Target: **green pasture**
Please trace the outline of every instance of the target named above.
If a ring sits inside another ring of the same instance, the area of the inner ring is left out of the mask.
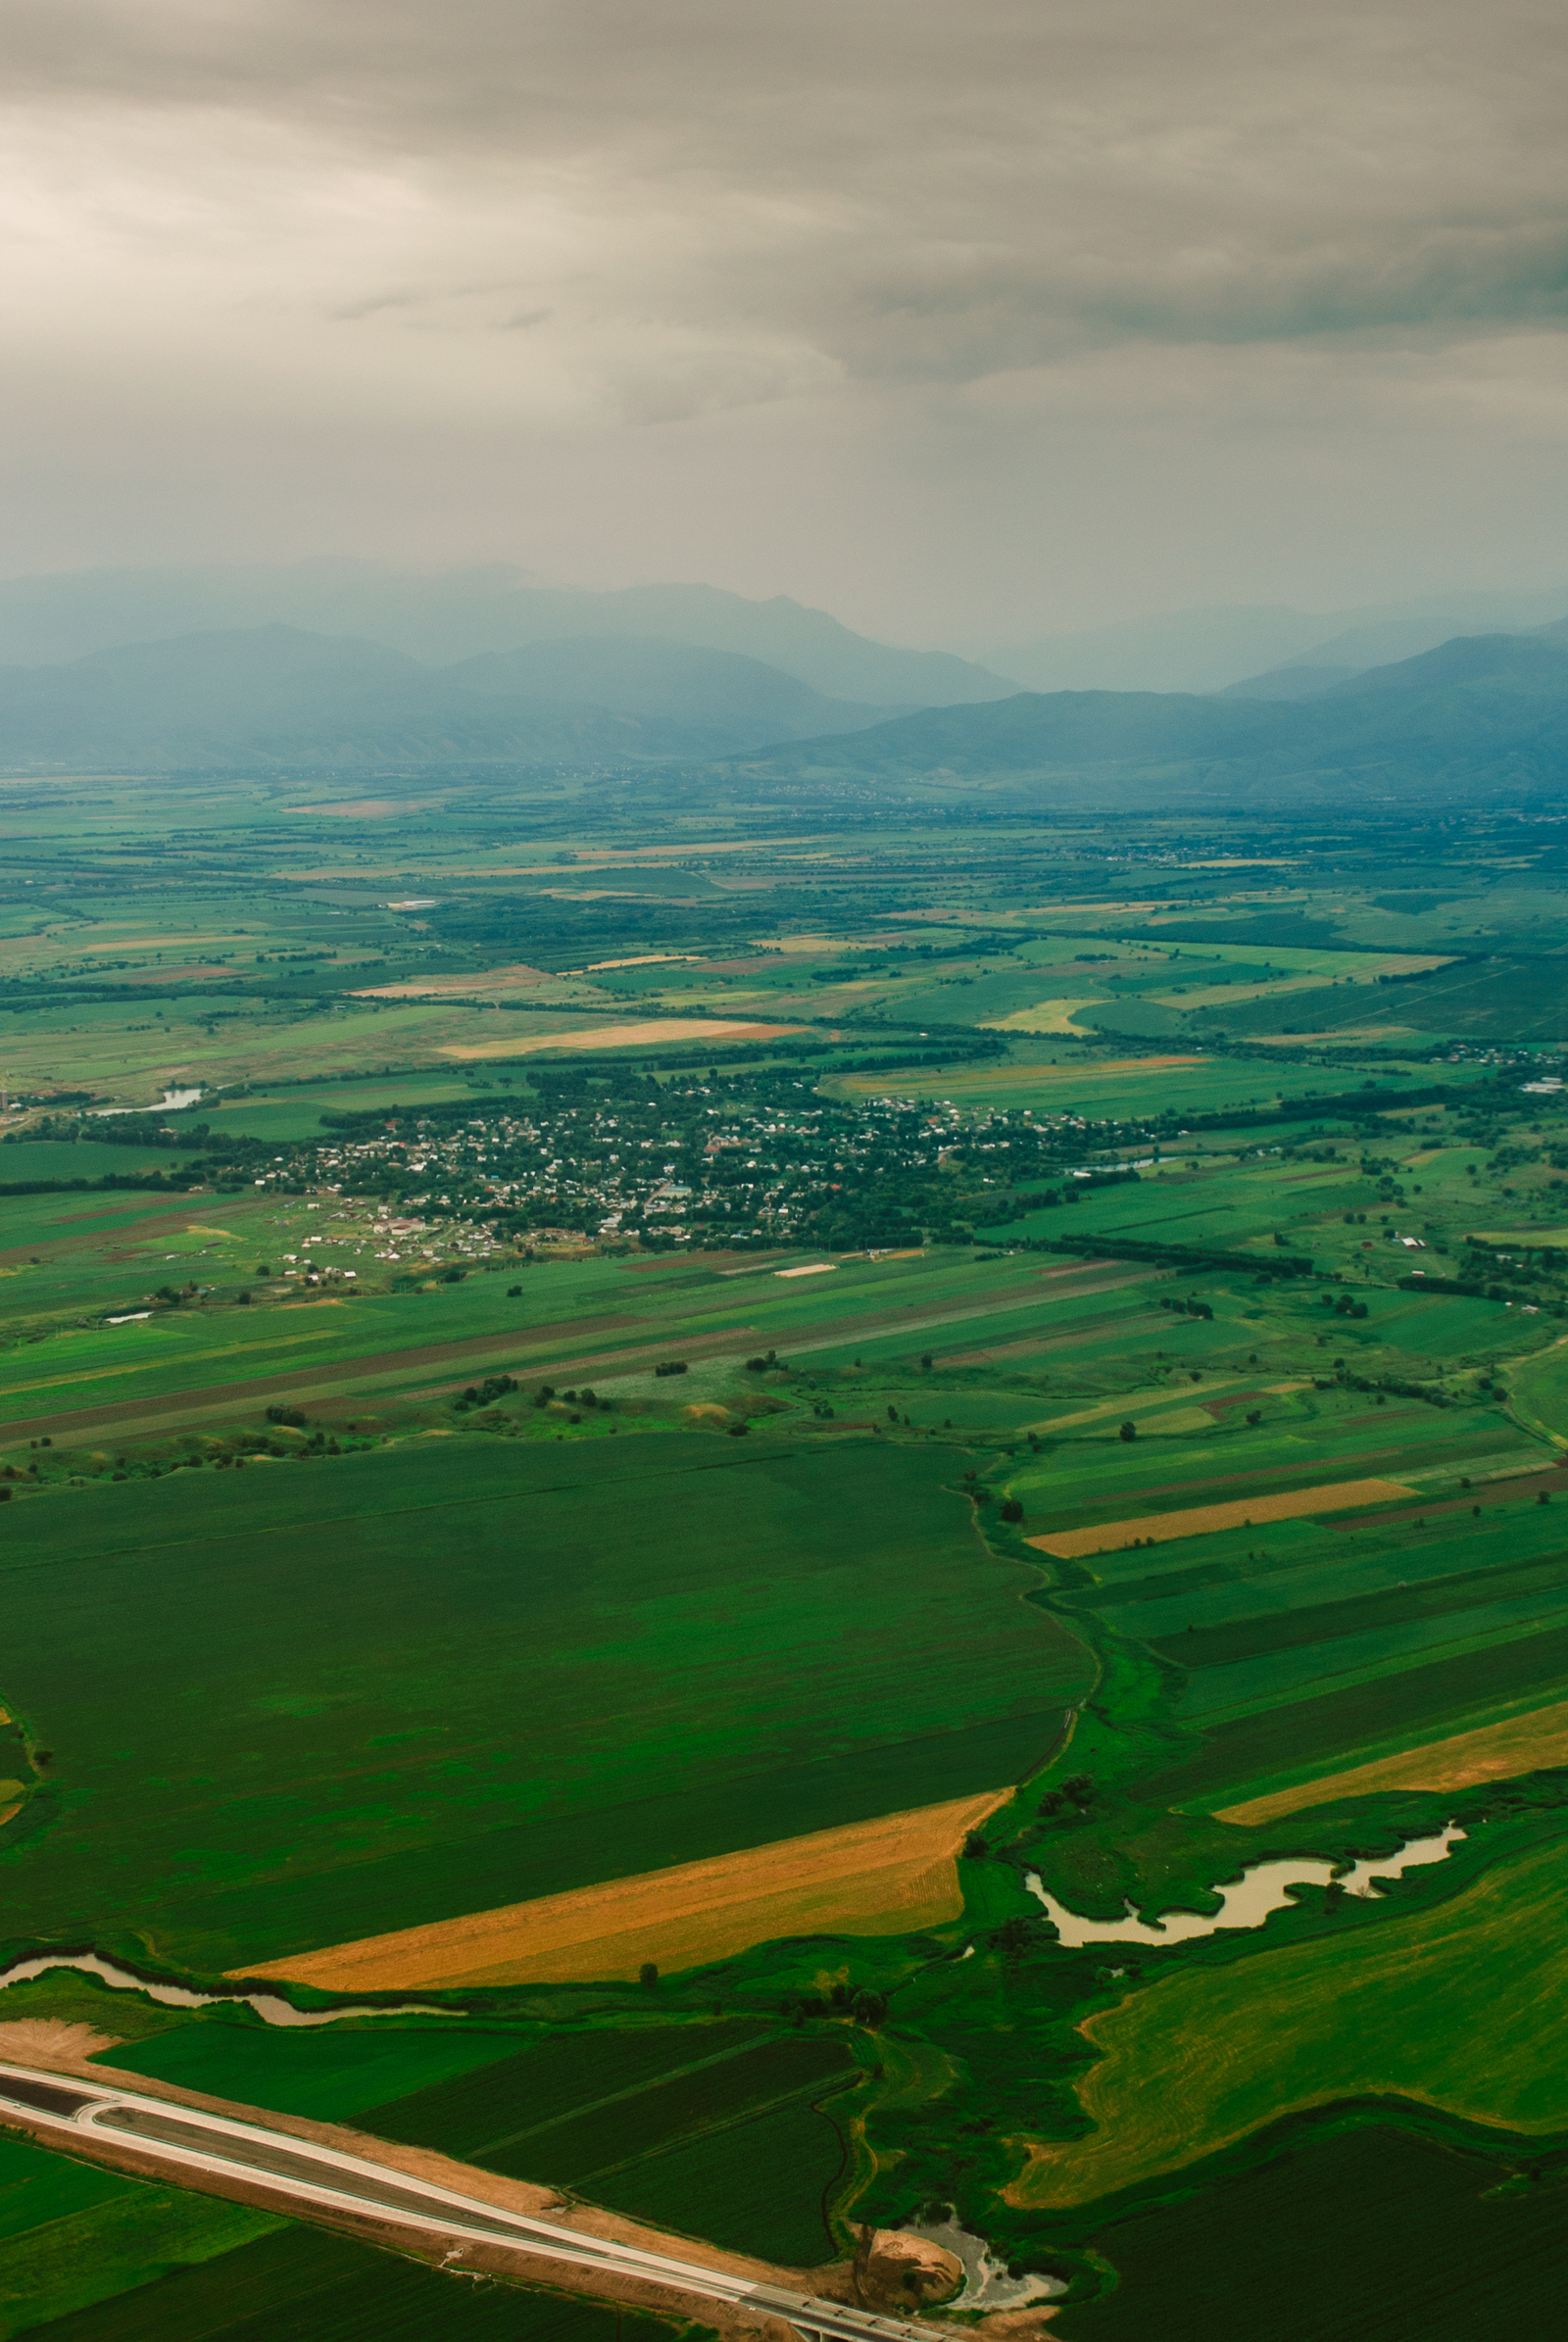
[[[1346,1085],[1336,1069],[1209,1056],[1183,1045],[1157,1053],[1100,1057],[1065,1040],[1020,1036],[1010,1044],[1008,1060],[983,1066],[832,1076],[823,1086],[832,1094],[853,1097],[885,1096],[945,1100],[965,1108],[1028,1108],[1047,1115],[1134,1120],[1175,1111],[1209,1114],[1235,1107],[1270,1107],[1278,1098],[1337,1091]],[[1392,1067],[1380,1070],[1391,1083],[1405,1075],[1420,1079],[1414,1068]]]
[[[367,2124],[380,2136],[469,2158],[507,2156],[519,2173],[527,2171],[530,2157],[552,2152],[545,2143],[564,2130],[581,2139],[584,2125],[598,2122],[615,2106],[637,2101],[642,2111],[632,2119],[646,2129],[647,2103],[667,2107],[669,2089],[700,2079],[706,2100],[721,2112],[731,2101],[732,2080],[742,2086],[753,2072],[752,2053],[770,2039],[772,2027],[763,2021],[706,2019],[681,2025],[647,2022],[590,2029],[564,2028],[513,2043],[510,2054],[475,2071],[419,2088],[379,2106]],[[743,2085],[735,2104],[749,2104]],[[655,2122],[650,2135],[669,2125]]]
[[[1413,1620],[1434,1604],[1456,1616],[1540,1586],[1543,1599],[1559,1573],[1568,1581],[1568,1530],[1563,1515],[1531,1505],[1472,1517],[1400,1520],[1363,1514],[1352,1532],[1345,1514],[1333,1525],[1297,1519],[1227,1531],[1121,1557],[1124,1572],[1137,1559],[1152,1565],[1146,1577],[1117,1573],[1105,1588],[1076,1598],[1113,1620],[1118,1633],[1156,1642],[1179,1636],[1168,1652],[1191,1670],[1224,1666],[1295,1643],[1316,1643],[1407,1612]]]
[[[131,2281],[135,2289],[116,2292],[93,2307],[26,2327],[53,2342],[667,2342],[669,2328],[654,2318],[585,2301],[521,2291],[505,2285],[481,2286],[331,2233],[293,2224],[273,2224],[273,2230],[199,2266],[145,2266]],[[147,2249],[155,2249],[162,2231],[150,2229]]]
[[[1474,2122],[1545,2134],[1568,2126],[1568,2072],[1559,2029],[1547,2018],[1568,1978],[1560,1913],[1568,1863],[1568,1844],[1558,1839],[1516,1856],[1446,1902],[1355,1931],[1170,1976],[1130,1996],[1095,2024],[1096,2061],[1076,2086],[1092,2127],[1082,2139],[1052,2145],[1019,2181],[1019,2197],[1039,2207],[1084,2204],[1200,2160],[1290,2113],[1366,2096],[1407,2097]]]
[[[11,2241],[30,2229],[68,2220],[132,2192],[133,2183],[118,2175],[68,2160],[12,2135],[0,2139],[0,2258]]]
[[[1561,1447],[1568,1439],[1568,1347],[1555,1342],[1518,1365],[1512,1377],[1513,1407],[1521,1422]]]
[[[1200,1748],[1159,1764],[1142,1787],[1146,1797],[1174,1805],[1216,1808],[1377,1755],[1388,1754],[1563,1696],[1568,1683],[1568,1630],[1549,1623],[1539,1630],[1383,1671],[1294,1700],[1276,1700],[1245,1716],[1206,1720]]]
[[[1172,1342],[1162,1361],[1155,1352],[1151,1365],[1167,1376],[1158,1402],[1144,1394],[1128,1403],[1139,1437],[1106,1449],[1103,1439],[1118,1428],[1111,1416],[1074,1425],[1067,1400],[1059,1427],[1043,1416],[1038,1427],[1046,1445],[1039,1458],[1016,1458],[1008,1469],[1007,1488],[1025,1501],[1033,1529],[1067,1528],[1242,1498],[1250,1493],[1376,1477],[1408,1484],[1408,1475],[1439,1476],[1429,1492],[1456,1499],[1463,1475],[1544,1460],[1495,1404],[1444,1409],[1339,1388],[1266,1388],[1273,1367],[1216,1369],[1206,1362],[1195,1384],[1191,1360],[1206,1351]],[[1100,1579],[1186,1564],[1197,1556],[1193,1539],[1184,1539],[1149,1553],[1093,1555],[1092,1568]],[[1277,1522],[1250,1539],[1313,1534],[1303,1522]],[[1208,1322],[1173,1318],[1171,1326],[1213,1336]],[[1203,1421],[1205,1399],[1223,1411]],[[1254,1410],[1263,1418],[1255,1427],[1245,1420]]]
[[[172,2270],[223,2269],[232,2254],[282,2226],[275,2217],[247,2206],[100,2172],[46,2150],[7,2138],[0,2142],[0,2283],[7,2335],[40,2331],[68,2337],[78,2324],[90,2331],[100,2316],[113,2322],[125,2305],[142,2297]]]
[[[1021,1598],[1029,1580],[975,1540],[952,1449],[857,1440],[808,1453],[657,1436],[582,1447],[425,1442],[320,1463],[84,1487],[9,1509],[0,1545],[14,1638],[7,1698],[55,1757],[28,1831],[2,1856],[13,1930],[47,1940],[81,1934],[215,1971],[1004,1784],[1038,1763],[1093,1667],[1068,1632]]]
[[[1558,1582],[1492,1601],[1403,1619],[1271,1651],[1263,1656],[1201,1669],[1190,1679],[1179,1712],[1192,1723],[1275,1706],[1341,1682],[1378,1679],[1396,1666],[1416,1666],[1443,1652],[1482,1649],[1549,1628],[1568,1606],[1568,1586]],[[1401,1606],[1418,1614],[1422,1606],[1413,1602]]]
[[[68,1144],[16,1137],[0,1146],[0,1184],[45,1181],[94,1180],[103,1177],[136,1176],[151,1171],[169,1172],[180,1168],[186,1157],[182,1151],[133,1149],[93,1139],[89,1120],[80,1139]],[[5,1205],[21,1199],[7,1197]]]
[[[293,2116],[335,2122],[353,2122],[367,2112],[515,2056],[516,2035],[470,2022],[451,2026],[379,2024],[293,2032],[224,2012],[171,2025],[150,2039],[99,2053],[95,2061],[133,2075],[151,2076],[183,2089]]]

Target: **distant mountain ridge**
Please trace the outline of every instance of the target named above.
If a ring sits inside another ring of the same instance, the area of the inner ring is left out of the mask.
[[[1541,634],[1458,638],[1420,656],[1341,682],[1313,698],[1277,701],[1219,696],[1114,693],[1021,694],[998,704],[928,710],[864,729],[851,738],[782,746],[738,762],[757,776],[839,777],[873,782],[1030,784],[1036,792],[1081,796],[1086,786],[1137,803],[1246,798],[1259,786],[1288,787],[1316,798],[1368,788],[1394,796],[1472,794],[1505,787],[1531,794],[1568,791],[1568,623]]]
[[[653,640],[568,640],[477,657],[437,669],[374,643],[279,626],[209,632],[100,651],[67,664],[0,669],[0,769],[175,770],[290,766],[346,768],[394,764],[612,762],[656,758],[712,759],[743,750],[883,720],[889,709],[826,697],[762,660]]]
[[[502,563],[423,576],[368,561],[317,561],[290,565],[84,571],[0,581],[0,665],[60,664],[108,649],[218,630],[250,631],[272,625],[365,641],[442,667],[489,652],[509,653],[534,643],[599,638],[651,639],[750,658],[774,667],[827,698],[887,708],[1009,696],[1018,683],[946,653],[912,651],[875,642],[784,596],[759,602],[708,585],[661,584],[604,591],[548,587],[525,571]]]
[[[1568,611],[1567,574],[1561,583],[1546,588],[1450,593],[1408,601],[1314,614],[1284,606],[1239,606],[1180,610],[1048,638],[987,648],[978,655],[1033,691],[1095,690],[1213,693],[1230,690],[1269,699],[1302,696],[1304,688],[1290,679],[1305,668],[1335,668],[1342,678],[1418,655],[1456,637],[1531,631]]]
[[[432,770],[479,765],[659,770],[684,787],[850,782],[874,788],[999,789],[1064,804],[1248,803],[1258,790],[1328,802],[1352,790],[1394,798],[1561,793],[1568,779],[1568,620],[1533,633],[1459,637],[1426,653],[1294,697],[1095,692],[1018,693],[982,702],[900,709],[831,698],[762,660],[646,636],[555,638],[434,666],[373,642],[282,626],[218,630],[105,650],[65,664],[0,669],[0,769],[11,771]]]

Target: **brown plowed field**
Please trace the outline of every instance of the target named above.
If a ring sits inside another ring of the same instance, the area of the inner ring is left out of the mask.
[[[607,1883],[323,1949],[233,1973],[294,1979],[330,1991],[634,1979],[645,1961],[670,1974],[735,1955],[754,1944],[787,1936],[823,1933],[892,1934],[942,1924],[962,1914],[956,1857],[967,1834],[1011,1792],[1003,1789]]]

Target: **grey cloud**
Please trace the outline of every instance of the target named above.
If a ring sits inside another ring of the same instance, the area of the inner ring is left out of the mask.
[[[587,321],[625,344],[610,373],[639,379],[636,350],[658,328],[724,339],[716,395],[777,396],[818,366],[873,381],[962,382],[1119,339],[1224,340],[1560,324],[1568,308],[1568,147],[1561,138],[1565,48],[1560,13],[1534,0],[1417,0],[1301,10],[1242,0],[1171,8],[1169,1],[808,0],[773,7],[723,0],[517,5],[470,0],[28,0],[11,11],[12,84],[36,109],[166,119],[179,168],[179,121],[229,113],[289,137],[295,170],[327,174],[357,166],[408,181],[430,211],[415,292],[376,280],[343,288],[334,316],[404,306],[430,326],[460,291],[476,218],[508,292],[488,321],[498,330],[547,310],[563,336]],[[503,265],[543,204],[570,226],[569,245],[537,274]],[[451,287],[430,280],[447,211]],[[464,292],[463,322],[484,322]]]
[[[1560,564],[1568,437],[1568,30],[1551,0],[0,0],[6,70],[0,88],[0,478],[11,565],[342,550],[521,558],[562,577],[698,577],[831,603],[858,623],[938,637],[961,623],[1012,640],[1190,600],[1363,601],[1414,592],[1436,574],[1502,585]]]

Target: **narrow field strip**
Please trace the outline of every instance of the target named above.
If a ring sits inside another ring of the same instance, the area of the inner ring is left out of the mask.
[[[772,1024],[722,1019],[660,1018],[540,1034],[529,1034],[473,1045],[438,1045],[438,1054],[455,1059],[507,1058],[553,1049],[591,1049],[690,1040],[716,1042],[735,1040],[772,1040],[797,1035],[804,1029],[800,1024]]]
[[[1004,1788],[719,1857],[319,1950],[232,1973],[292,1979],[329,1990],[633,1979],[645,1961],[670,1973],[729,1956],[779,1936],[833,1932],[899,1934],[956,1919],[963,1910],[956,1858],[965,1836],[1011,1793]]]
[[[1308,1807],[1392,1789],[1449,1789],[1568,1764],[1568,1703],[1567,1699],[1536,1711],[1465,1732],[1216,1811],[1219,1821],[1253,1827]]]
[[[0,1444],[9,1444],[47,1431],[56,1439],[103,1427],[230,1411],[282,1392],[326,1391],[347,1383],[403,1383],[426,1370],[463,1362],[475,1366],[490,1361],[531,1371],[546,1365],[558,1372],[627,1371],[669,1348],[672,1338],[646,1342],[633,1349],[561,1361],[553,1348],[505,1332],[413,1351],[376,1353],[223,1385],[122,1401],[47,1416],[0,1422]],[[692,1356],[746,1343],[758,1330],[743,1326],[684,1340],[680,1345]]]
[[[1130,1519],[1091,1528],[1030,1537],[1026,1542],[1058,1558],[1073,1559],[1123,1548],[1137,1538],[1163,1542],[1222,1531],[1407,1498],[1414,1493],[1406,1485],[1368,1478]]]

